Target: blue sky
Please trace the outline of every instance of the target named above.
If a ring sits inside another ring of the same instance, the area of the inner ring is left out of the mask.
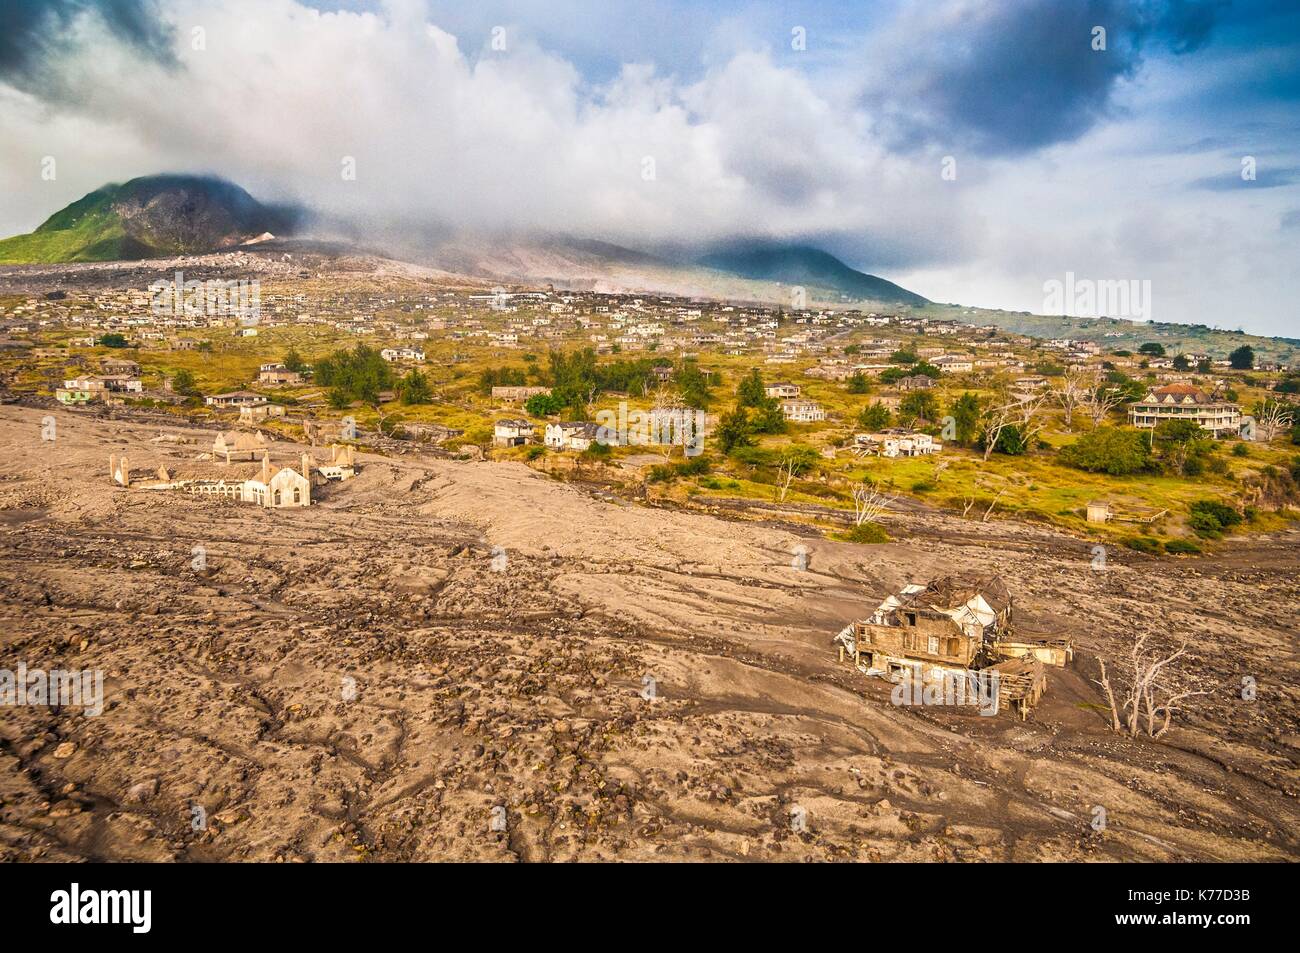
[[[937,0],[848,4],[699,0],[301,3],[296,0],[53,0],[0,5],[0,120],[13,147],[0,156],[1,231],[20,232],[103,181],[163,170],[217,172],[268,198],[294,198],[394,233],[430,226],[491,231],[562,230],[650,250],[684,253],[738,237],[811,242],[937,300],[1040,311],[1045,282],[1065,275],[1152,281],[1155,318],[1300,336],[1300,283],[1295,266],[1300,215],[1300,4],[1278,0]],[[335,170],[343,156],[354,156],[360,175],[341,184]],[[45,156],[60,160],[56,181],[37,177]],[[1106,29],[1105,49],[1095,49],[1095,27]]]

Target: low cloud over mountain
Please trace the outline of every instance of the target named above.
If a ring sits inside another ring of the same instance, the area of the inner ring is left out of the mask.
[[[830,3],[810,3],[795,14],[737,3],[734,17],[669,0],[614,10],[594,3],[457,5],[402,0],[313,7],[297,0],[61,0],[47,5],[7,5],[0,47],[0,114],[11,146],[0,161],[0,186],[8,193],[0,233],[28,232],[55,209],[104,183],[164,170],[215,173],[271,200],[301,203],[382,241],[455,233],[555,232],[657,252],[697,255],[720,242],[751,240],[812,244],[867,272],[886,273],[931,299],[1028,309],[1041,307],[1043,282],[1069,271],[1101,278],[1150,278],[1161,318],[1250,324],[1282,331],[1300,297],[1280,223],[1300,199],[1296,184],[1272,171],[1296,168],[1299,135],[1285,117],[1296,96],[1297,14],[1270,0],[1233,4],[1231,18],[1213,2],[1083,3],[963,0],[874,6],[852,18]],[[1236,173],[1245,154],[1256,158],[1264,190],[1197,186]],[[665,20],[674,24],[672,45],[653,39]],[[1092,49],[1096,25],[1107,27],[1107,49]],[[1232,316],[1249,291],[1252,313]]]

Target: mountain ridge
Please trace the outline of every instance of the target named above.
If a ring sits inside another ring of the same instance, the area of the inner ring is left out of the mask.
[[[233,248],[265,233],[292,233],[302,218],[302,210],[262,204],[238,185],[215,176],[166,173],[106,184],[55,212],[31,232],[0,240],[0,262],[11,264],[135,260],[178,254],[194,254]]]
[[[745,243],[713,251],[698,259],[698,263],[706,267],[747,278],[834,292],[855,300],[867,300],[921,307],[930,303],[926,298],[883,278],[854,269],[824,250],[803,244]]]

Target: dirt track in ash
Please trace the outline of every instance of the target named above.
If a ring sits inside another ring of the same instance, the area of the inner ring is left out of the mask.
[[[195,455],[212,432],[166,427],[195,443],[158,442],[159,426],[9,405],[0,409],[0,668],[103,669],[107,707],[100,717],[34,706],[0,708],[0,858],[15,860],[776,860],[1297,859],[1299,742],[1295,610],[1300,603],[1300,533],[1242,541],[1215,558],[1160,560],[1112,551],[1106,573],[1093,572],[1091,543],[1011,522],[975,524],[925,510],[894,517],[895,544],[861,547],[813,538],[794,528],[615,502],[516,465],[368,456],[356,480],[327,488],[318,506],[282,512],[111,486],[106,456],[125,451],[137,466]],[[1016,598],[1018,616],[1074,637],[1081,651],[1072,670],[1052,672],[1048,695],[1027,721],[891,706],[887,686],[837,664],[830,637],[899,584],[960,570],[1001,572]],[[1097,653],[1117,657],[1144,627],[1166,645],[1187,637],[1194,651],[1179,678],[1209,691],[1160,743],[1109,734],[1092,678]],[[41,417],[56,417],[57,440],[41,441]],[[1258,679],[1257,699],[1240,699],[1242,676]],[[795,546],[808,548],[809,568],[793,569]],[[1107,830],[1091,829],[1096,806],[1106,808]],[[641,698],[646,677],[655,679],[656,700]],[[797,807],[808,823],[800,832],[789,821]]]

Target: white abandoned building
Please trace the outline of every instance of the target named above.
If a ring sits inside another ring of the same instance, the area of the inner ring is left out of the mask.
[[[865,674],[882,676],[890,680],[929,684],[981,672],[993,677],[999,702],[1015,710],[1023,718],[1046,690],[1045,664],[1064,666],[1073,656],[1070,639],[1047,638],[1016,631],[1012,624],[1012,599],[1003,581],[998,577],[944,576],[925,584],[911,584],[885,599],[868,618],[851,622],[834,637],[842,659],[848,658]]]
[[[552,388],[541,386],[492,386],[491,391],[491,399],[512,403],[525,401],[533,396],[550,394]]]
[[[224,498],[268,508],[306,507],[310,505],[312,487],[328,481],[347,480],[355,475],[353,448],[345,445],[332,445],[330,463],[317,465],[310,453],[302,452],[296,466],[277,466],[270,462],[268,453],[263,453],[260,462],[226,464],[204,461],[177,464],[165,462],[154,471],[142,470],[132,471],[126,456],[109,455],[110,477],[117,484],[130,489],[177,490],[200,496]]]
[[[269,451],[269,445],[264,435],[259,431],[248,432],[238,431],[223,431],[218,433],[213,443],[212,452],[214,459],[220,457],[228,464],[235,459],[252,461],[265,458]]]
[[[592,422],[576,422],[547,423],[544,433],[544,445],[554,449],[567,449],[584,451],[605,436],[605,429]]]
[[[926,455],[941,452],[943,445],[930,435],[901,428],[891,428],[876,432],[855,434],[855,446],[865,452],[888,458]]]
[[[310,455],[303,453],[298,468],[274,466],[265,455],[259,464],[240,464],[217,466],[202,463],[169,467],[162,464],[152,476],[146,473],[132,473],[126,457],[110,456],[110,473],[114,482],[128,488],[160,490],[181,490],[192,494],[225,498],[269,508],[306,507],[311,503],[312,471]]]
[[[282,405],[263,400],[261,403],[246,404],[239,407],[239,424],[255,424],[271,418],[283,418],[286,414],[286,407]]]
[[[493,444],[499,447],[523,446],[527,444],[534,434],[534,425],[526,419],[500,419],[495,422]]]
[[[818,403],[808,400],[785,400],[780,405],[781,411],[786,420],[794,422],[817,422],[826,420],[826,412]]]

